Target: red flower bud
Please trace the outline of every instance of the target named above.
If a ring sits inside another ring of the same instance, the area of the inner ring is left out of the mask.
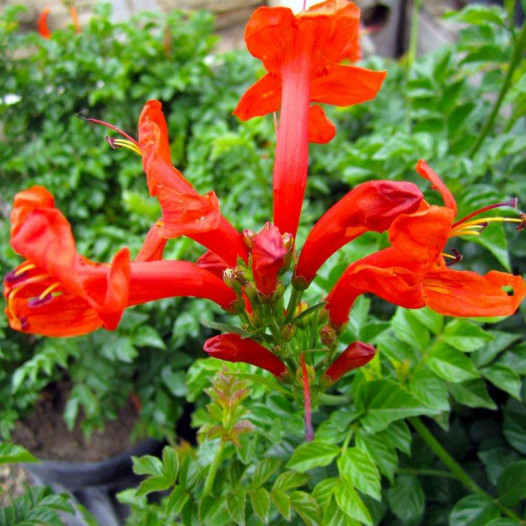
[[[268,222],[262,231],[256,235],[253,242],[252,255],[252,270],[254,278],[258,291],[268,298],[276,289],[278,273],[284,264],[287,253],[287,249],[284,245],[282,237],[278,228]]]
[[[330,366],[325,373],[331,382],[335,382],[348,372],[364,365],[371,361],[375,355],[376,351],[372,345],[369,345],[362,342],[353,342],[343,352]]]
[[[270,372],[279,378],[286,374],[287,368],[283,362],[269,350],[258,343],[250,339],[242,339],[240,335],[233,333],[224,333],[207,340],[204,345],[204,350],[209,356],[234,363],[241,362],[257,366]]]

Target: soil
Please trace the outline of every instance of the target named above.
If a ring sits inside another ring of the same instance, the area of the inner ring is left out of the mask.
[[[94,431],[87,440],[81,431],[82,415],[78,418],[75,427],[71,433],[64,422],[63,415],[70,388],[67,384],[54,384],[44,392],[32,415],[24,420],[17,423],[11,437],[13,442],[24,446],[37,457],[43,459],[79,461],[101,461],[130,449],[134,444],[129,441],[133,427],[137,420],[137,410],[131,402],[126,406],[120,409],[116,420],[107,422],[104,431]]]

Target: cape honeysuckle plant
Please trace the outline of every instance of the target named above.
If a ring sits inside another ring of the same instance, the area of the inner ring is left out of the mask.
[[[455,199],[436,173],[421,159],[415,170],[439,192],[444,206],[429,204],[414,183],[385,180],[366,181],[356,186],[319,218],[302,245],[296,240],[307,179],[309,142],[328,143],[336,134],[319,103],[346,106],[372,100],[380,88],[386,74],[343,63],[359,58],[359,8],[346,0],[329,0],[294,15],[289,8],[258,7],[247,25],[245,39],[250,53],[261,60],[268,73],[244,94],[234,112],[241,120],[277,112],[273,186],[274,217],[257,232],[236,229],[222,214],[214,191],[201,196],[172,164],[167,127],[159,101],[147,101],[139,119],[137,140],[107,123],[123,137],[107,139],[112,148],[127,148],[141,156],[150,195],[158,199],[163,216],[153,224],[141,249],[133,260],[127,248],[118,249],[111,264],[95,263],[78,254],[69,224],[46,189],[37,185],[16,195],[11,216],[11,246],[25,260],[4,278],[5,309],[12,329],[47,336],[75,336],[101,328],[115,329],[125,308],[166,297],[189,296],[209,299],[240,320],[238,324],[215,324],[222,332],[205,342],[204,349],[210,356],[229,362],[245,362],[270,372],[277,380],[281,394],[304,407],[305,442],[313,440],[312,410],[329,400],[325,395],[347,372],[363,366],[375,358],[375,348],[366,341],[339,342],[353,305],[367,292],[407,309],[430,308],[432,329],[440,316],[467,317],[507,316],[514,313],[526,295],[523,277],[493,270],[485,275],[449,268],[463,258],[459,252],[446,246],[450,237],[477,236],[492,222],[511,222],[524,229],[525,215],[515,212],[516,198],[490,204],[459,218]],[[240,403],[249,395],[245,385],[223,375],[210,391],[216,407],[209,412],[219,425],[203,428],[203,435],[221,440],[203,490],[204,498],[210,494],[226,442],[240,448],[239,435],[253,430],[251,421],[235,419],[246,414]],[[308,305],[302,298],[325,262],[341,248],[368,232],[387,233],[389,246],[350,263],[330,290],[314,304]],[[167,241],[185,235],[208,249],[196,262],[162,259]],[[169,476],[162,465],[140,472],[165,478],[155,488],[174,485],[179,472],[168,452]],[[329,479],[318,493],[318,505],[330,515],[333,479]],[[371,524],[371,518],[364,507],[346,509],[352,519]],[[342,493],[355,491],[345,478],[334,491],[339,508]],[[434,439],[417,418],[411,423],[429,445]],[[183,509],[189,496],[178,490],[171,511]],[[272,501],[286,518],[284,500],[294,498],[276,493]],[[264,520],[262,501],[252,496],[255,513]],[[487,215],[491,211],[504,206],[513,210],[502,216]],[[452,471],[456,469],[433,443],[434,450]],[[226,401],[237,395],[234,413]],[[343,449],[347,450],[354,430],[352,426]],[[306,496],[294,495],[304,503],[313,504]],[[191,463],[191,454],[182,452],[180,456]],[[334,458],[331,448],[327,448],[328,463]],[[378,423],[369,423],[370,429],[382,430]],[[390,396],[384,386],[377,396]],[[409,364],[400,364],[400,377]],[[403,388],[393,385],[393,394]]]

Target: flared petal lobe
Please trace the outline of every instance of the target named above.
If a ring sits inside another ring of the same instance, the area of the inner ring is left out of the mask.
[[[286,374],[287,368],[283,362],[269,350],[253,340],[249,339],[242,339],[240,335],[232,333],[224,333],[207,340],[204,345],[204,350],[209,356],[234,363],[241,362],[251,364],[268,371],[278,378]]]
[[[423,197],[417,186],[411,183],[387,181],[372,181],[358,185],[339,201],[322,216],[309,234],[303,248],[296,268],[295,275],[303,280],[306,285],[312,280],[323,263],[340,248],[360,235],[368,231],[382,232],[388,229],[400,214],[415,212],[420,205]]]

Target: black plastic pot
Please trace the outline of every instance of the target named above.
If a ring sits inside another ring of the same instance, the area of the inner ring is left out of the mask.
[[[79,503],[91,512],[101,526],[120,526],[128,512],[127,507],[119,503],[115,497],[118,492],[137,485],[142,477],[135,475],[132,470],[132,456],[151,455],[160,455],[163,444],[154,440],[148,439],[138,444],[130,450],[105,460],[96,462],[43,460],[38,464],[24,464],[24,468],[36,484],[49,485],[56,493],[67,493],[71,495],[73,504]],[[87,526],[78,511],[75,517],[68,515],[63,517],[67,526]]]

